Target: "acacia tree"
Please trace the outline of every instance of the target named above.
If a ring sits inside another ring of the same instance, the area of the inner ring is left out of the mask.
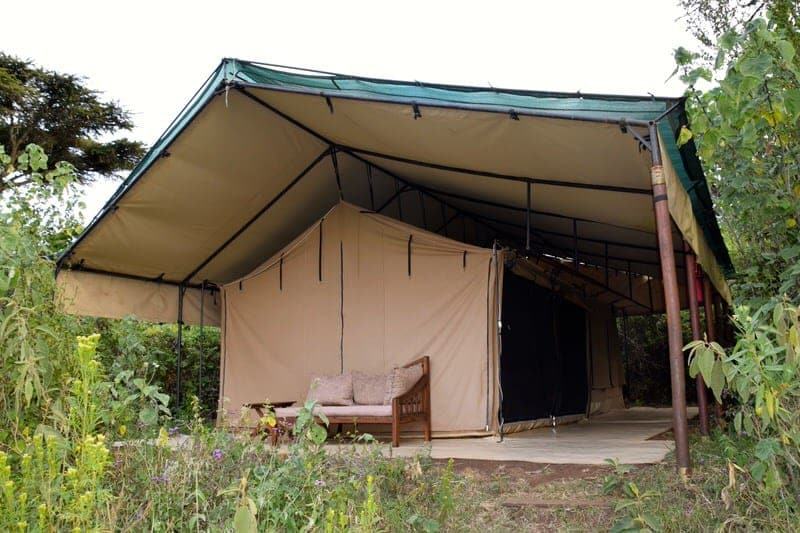
[[[800,135],[800,17],[798,4],[791,0],[774,0],[770,2],[750,2],[727,11],[715,11],[716,0],[685,0],[684,4],[695,19],[692,32],[701,40],[701,49],[696,52],[679,47],[675,55],[683,80],[689,87],[687,91],[691,128],[682,131],[680,141],[685,142],[693,137],[709,177],[737,269],[736,291],[739,298],[757,305],[776,295],[796,300],[800,297]],[[697,88],[709,84],[710,89]]]
[[[72,165],[78,182],[87,183],[97,176],[109,176],[118,171],[131,168],[144,152],[144,144],[124,138],[105,141],[100,138],[133,128],[133,124],[128,113],[115,102],[102,101],[98,92],[87,87],[82,78],[37,67],[31,62],[0,53],[0,146],[4,146],[11,161],[16,161],[30,144],[39,145],[54,161],[63,161]],[[13,172],[6,172],[0,179],[0,193],[33,183],[36,179],[32,174],[18,168]]]

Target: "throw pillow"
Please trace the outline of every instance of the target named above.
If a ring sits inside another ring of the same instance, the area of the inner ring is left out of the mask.
[[[390,374],[390,383],[383,401],[385,405],[391,404],[393,399],[405,393],[415,385],[423,375],[423,370],[421,365],[414,365],[408,368],[402,367],[394,368]]]
[[[353,378],[351,373],[332,376],[312,376],[310,387],[307,396],[307,400],[313,400],[322,405],[333,405],[344,406],[353,405]]]

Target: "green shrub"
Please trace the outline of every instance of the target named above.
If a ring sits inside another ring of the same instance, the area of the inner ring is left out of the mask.
[[[295,428],[293,440],[282,448],[270,447],[260,440],[194,424],[190,440],[172,446],[141,442],[128,444],[115,450],[117,468],[112,473],[112,485],[118,496],[114,503],[113,527],[121,529],[149,529],[160,531],[184,529],[254,531],[299,530],[351,531],[406,530],[430,531],[460,523],[459,515],[468,516],[464,511],[467,502],[460,496],[463,482],[452,472],[452,465],[441,468],[424,456],[411,459],[392,459],[383,455],[382,446],[366,435],[358,437],[355,443],[335,450],[325,449],[326,431],[313,421],[308,404],[303,410]]]
[[[797,517],[800,512],[798,497],[800,492],[800,391],[798,368],[800,361],[800,324],[798,307],[784,300],[770,302],[754,312],[744,306],[738,307],[734,316],[739,332],[738,342],[728,353],[717,344],[698,341],[686,346],[690,351],[690,373],[694,376],[700,373],[719,400],[724,389],[735,402],[732,406],[734,439],[726,439],[726,452],[735,474],[748,478],[757,490],[753,491],[754,505],[775,508],[776,512]]]
[[[85,530],[97,528],[108,522],[107,505],[111,499],[107,478],[110,455],[103,434],[98,434],[102,404],[102,374],[100,365],[95,357],[98,335],[87,337],[79,337],[76,358],[78,371],[63,398],[63,408],[58,419],[58,431],[43,425],[32,435],[25,434],[10,454],[0,451],[0,485],[3,491],[3,512],[0,512],[0,528],[4,531],[36,531]]]

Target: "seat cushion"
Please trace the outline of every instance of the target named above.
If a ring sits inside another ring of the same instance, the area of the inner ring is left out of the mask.
[[[354,403],[358,405],[379,405],[384,403],[384,399],[388,389],[390,376],[387,374],[371,375],[356,371],[353,374],[353,395]]]
[[[318,405],[315,407],[314,414],[321,413],[331,417],[335,416],[350,417],[388,417],[392,415],[392,410],[390,405],[361,405],[339,406],[324,406]],[[293,418],[297,416],[302,407],[287,407],[285,408],[276,408],[275,413],[278,418]]]
[[[392,399],[405,393],[413,387],[423,376],[423,370],[422,365],[416,364],[409,367],[400,367],[394,368],[390,375],[390,380],[383,402],[385,404],[391,404]]]
[[[353,378],[351,373],[331,376],[312,376],[311,382],[307,396],[307,401],[313,400],[322,405],[333,405],[344,406],[353,404]]]

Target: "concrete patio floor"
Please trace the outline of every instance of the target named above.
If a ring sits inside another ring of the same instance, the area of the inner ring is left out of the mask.
[[[438,460],[446,458],[503,461],[523,461],[535,463],[602,465],[607,458],[614,458],[625,464],[644,464],[661,462],[673,447],[673,440],[647,440],[671,429],[671,408],[659,408],[638,407],[612,411],[581,422],[559,426],[555,432],[550,428],[543,428],[506,435],[502,443],[495,437],[451,438],[434,439],[428,446],[420,439],[401,439],[401,447],[392,449],[386,446],[386,451],[396,457],[410,457],[430,447],[430,456]],[[696,408],[689,407],[689,418],[696,416]]]

